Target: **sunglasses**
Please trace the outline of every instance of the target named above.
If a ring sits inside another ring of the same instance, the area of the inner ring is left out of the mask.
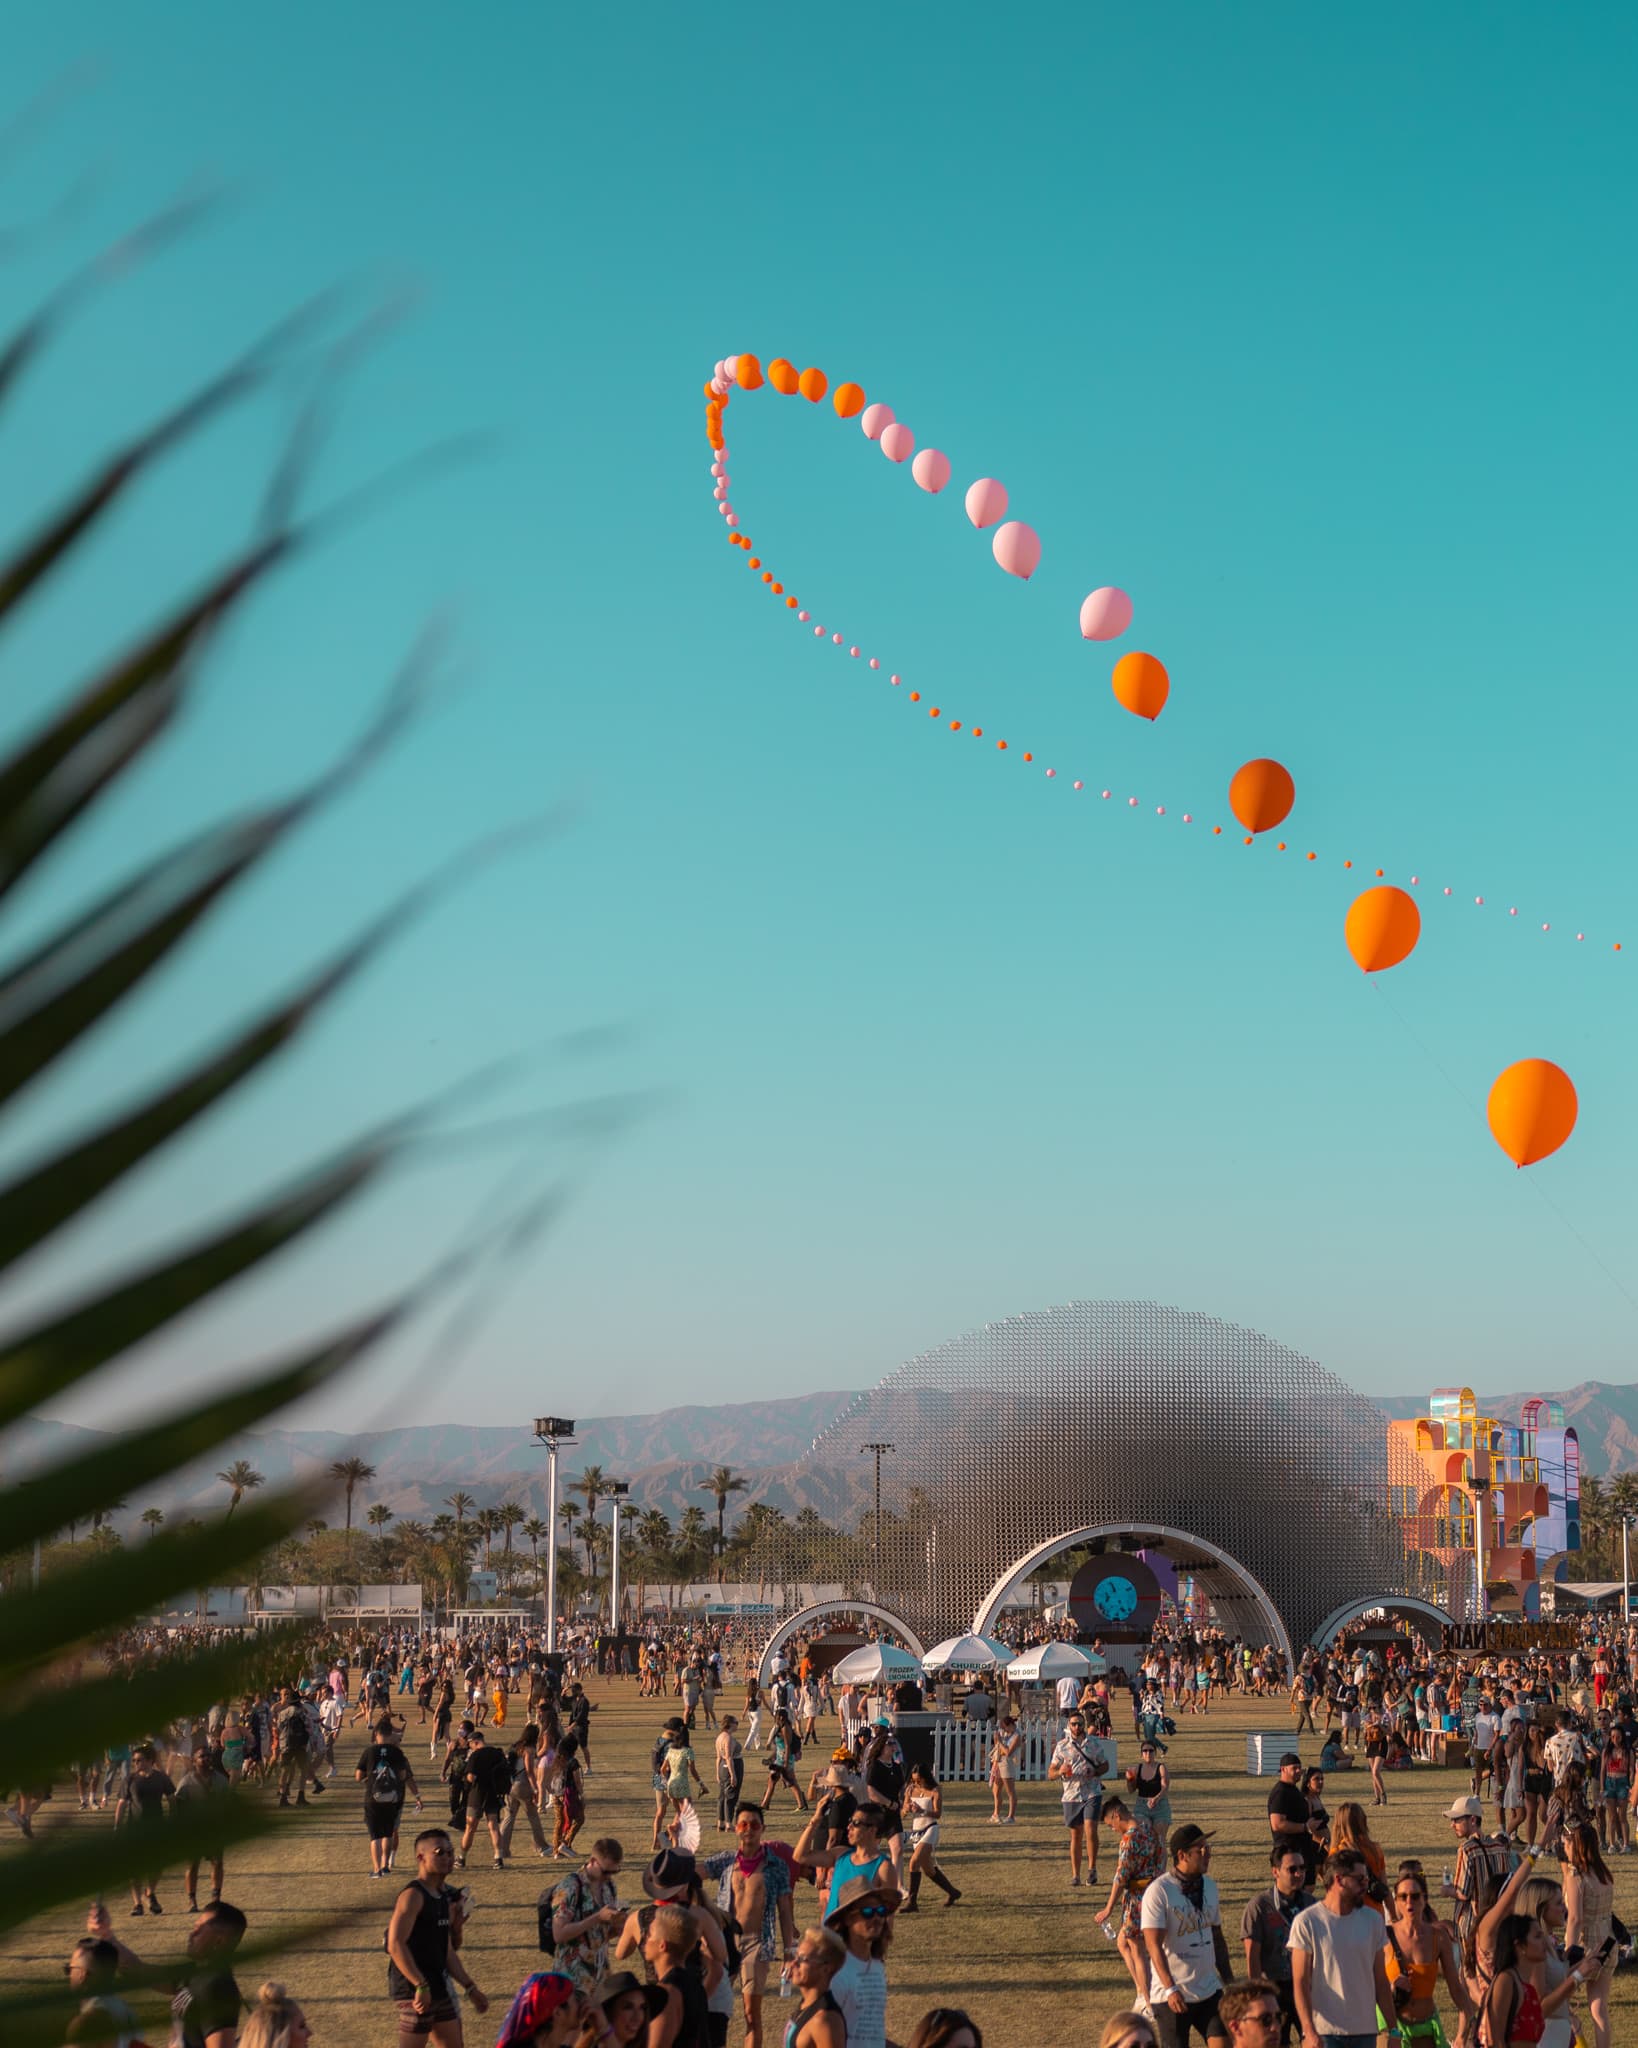
[[[853,1909],[858,1918],[867,1920],[887,1918],[893,1909],[882,1903],[874,1903],[859,1906]]]
[[[1281,2016],[1278,2009],[1261,2008],[1245,2013],[1244,2020],[1266,2026],[1276,2026],[1280,2024]]]

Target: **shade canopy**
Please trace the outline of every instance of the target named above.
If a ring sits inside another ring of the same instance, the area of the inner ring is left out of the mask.
[[[1011,1648],[993,1638],[969,1633],[945,1640],[928,1651],[922,1659],[922,1666],[929,1673],[941,1671],[978,1671],[1007,1666],[1013,1655]]]
[[[1031,1647],[1010,1661],[1006,1668],[1008,1680],[1018,1683],[1050,1682],[1065,1677],[1100,1676],[1108,1667],[1103,1659],[1074,1645],[1061,1642],[1050,1642]]]
[[[845,1683],[895,1683],[911,1680],[919,1681],[923,1674],[920,1661],[908,1651],[887,1643],[871,1642],[851,1652],[837,1663],[833,1670],[833,1678]]]

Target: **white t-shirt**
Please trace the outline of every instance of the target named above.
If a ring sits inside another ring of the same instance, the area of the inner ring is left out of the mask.
[[[1376,2002],[1374,1958],[1387,1944],[1386,1924],[1377,1912],[1362,1906],[1347,1914],[1336,1914],[1322,1901],[1299,1912],[1291,1923],[1289,1951],[1306,1953],[1314,1959],[1309,1995],[1319,2036],[1376,2034]]]
[[[1176,1875],[1169,1871],[1148,1884],[1140,1905],[1140,1927],[1161,1930],[1171,1981],[1191,2005],[1209,1998],[1223,1985],[1217,1967],[1213,1930],[1220,1925],[1218,1887],[1209,1875],[1203,1879],[1203,1907],[1197,1908],[1188,1900]],[[1160,1975],[1151,1965],[1150,2000],[1157,2005],[1164,2002],[1168,1994]]]
[[[1074,1709],[1078,1701],[1081,1688],[1080,1681],[1071,1676],[1065,1676],[1056,1681],[1056,1691],[1057,1703],[1060,1711],[1067,1712]]]
[[[885,2048],[886,2039],[885,2026],[887,1983],[884,1964],[878,1960],[861,1960],[850,1953],[828,1987],[845,2018],[847,2048]]]

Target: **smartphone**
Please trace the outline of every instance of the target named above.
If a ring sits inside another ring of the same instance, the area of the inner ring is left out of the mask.
[[[1604,1940],[1596,1954],[1596,1960],[1600,1967],[1604,1965],[1617,1945],[1616,1937],[1613,1933]]]

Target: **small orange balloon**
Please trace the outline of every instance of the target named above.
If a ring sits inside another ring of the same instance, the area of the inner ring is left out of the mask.
[[[1152,721],[1157,720],[1169,697],[1168,671],[1158,659],[1145,652],[1129,652],[1121,657],[1112,670],[1111,686],[1117,701],[1132,714]]]
[[[974,726],[973,731],[973,736],[978,737],[983,737],[982,729]]]
[[[798,605],[798,599],[794,596],[788,596],[786,599],[787,608],[796,609]]]
[[[771,571],[764,571],[762,575],[762,580],[766,583],[771,585],[773,579]]]
[[[1344,937],[1349,952],[1364,974],[1379,972],[1400,964],[1414,949],[1420,937],[1421,921],[1416,901],[1406,892],[1391,885],[1367,889],[1356,898],[1346,914]]]
[[[1006,750],[1007,746],[1007,742],[1003,739],[997,742],[997,746],[998,750]]]
[[[1496,1078],[1486,1103],[1490,1130],[1500,1148],[1521,1168],[1544,1159],[1561,1147],[1574,1129],[1578,1111],[1576,1092],[1568,1075],[1553,1062],[1534,1058],[1515,1063]]]
[[[828,389],[828,378],[823,371],[815,367],[808,367],[802,371],[799,381],[800,394],[813,403],[818,403],[823,399]]]
[[[1023,759],[1027,762],[1032,762],[1033,756],[1031,752],[1025,752]]]
[[[912,690],[910,694],[911,701],[919,702],[921,693],[917,690]]]
[[[777,392],[783,395],[793,395],[798,391],[800,382],[799,375],[794,365],[786,359],[778,358],[769,363],[768,370],[768,381]]]
[[[832,400],[835,411],[841,418],[851,418],[861,412],[865,403],[865,392],[856,383],[845,382],[837,387]]]
[[[708,401],[715,401],[721,395],[716,391],[712,382],[708,380],[703,384],[703,394]]]
[[[772,581],[771,586],[773,594],[779,595],[783,595],[783,584],[777,581]]]
[[[1260,758],[1246,763],[1235,773],[1230,785],[1229,801],[1236,817],[1245,829],[1255,835],[1279,826],[1292,810],[1295,794],[1293,778],[1281,764],[1270,759]]]
[[[743,390],[753,390],[761,386],[764,380],[761,368],[757,357],[751,354],[742,354],[738,359],[736,366],[736,379],[738,387]]]
[[[752,556],[748,565],[754,569],[759,569],[761,566],[760,558]]]

